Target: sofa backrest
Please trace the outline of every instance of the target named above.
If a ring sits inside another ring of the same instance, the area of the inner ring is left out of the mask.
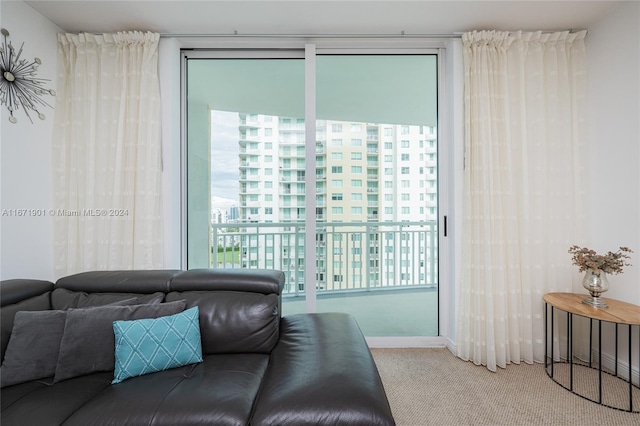
[[[0,283],[0,325],[0,339],[1,343],[0,354],[0,362],[4,360],[5,351],[10,337],[13,326],[15,314],[19,311],[35,311],[51,309],[51,301],[50,296],[54,286],[51,282],[47,281],[26,279],[15,279],[11,280],[5,280]]]
[[[178,270],[122,270],[120,271],[93,271],[74,274],[66,277],[60,278],[55,285],[56,288],[64,288],[73,291],[80,291],[94,293],[106,293],[110,292],[117,293],[128,292],[132,293],[147,294],[158,292],[167,293],[170,289],[171,280],[177,275],[181,274],[184,271]]]
[[[201,334],[204,354],[221,353],[269,353],[278,341],[281,312],[281,295],[285,279],[282,271],[243,269],[202,269],[189,271],[173,270],[95,271],[76,274],[61,278],[56,283],[34,280],[10,280],[2,282],[1,291],[2,298],[1,321],[3,359],[13,325],[13,319],[17,311],[78,308],[103,305],[134,298],[141,304],[180,300],[186,300],[188,308],[199,305]]]
[[[177,270],[136,270],[134,271],[95,271],[80,273],[61,278],[56,282],[54,291],[51,296],[53,309],[60,309],[79,308],[104,305],[136,297],[138,304],[157,303],[164,301],[165,295],[169,290],[171,279],[183,271]]]
[[[281,294],[284,284],[284,275],[281,271],[241,269],[190,270],[176,276],[171,282],[172,291],[167,294],[166,301],[186,300],[187,308],[199,305],[203,354],[228,353],[269,353],[278,341],[281,312]]]

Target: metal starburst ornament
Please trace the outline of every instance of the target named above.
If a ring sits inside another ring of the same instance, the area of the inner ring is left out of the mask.
[[[0,102],[8,108],[10,115],[9,120],[12,124],[18,122],[13,113],[22,108],[31,122],[33,122],[29,113],[30,111],[35,112],[40,119],[44,121],[45,115],[37,109],[46,106],[52,108],[52,106],[42,99],[43,95],[55,96],[55,91],[44,88],[44,83],[49,80],[37,78],[36,73],[37,69],[42,62],[38,57],[31,62],[20,58],[23,50],[24,42],[17,53],[11,43],[6,40],[10,34],[4,27],[1,31],[4,40],[0,48],[0,70],[2,74],[0,78]]]

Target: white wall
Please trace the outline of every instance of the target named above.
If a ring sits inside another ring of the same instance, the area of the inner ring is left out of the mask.
[[[0,155],[0,209],[3,213],[0,219],[0,279],[22,278],[53,279],[53,242],[52,235],[53,219],[45,212],[52,207],[52,129],[54,110],[46,107],[41,111],[47,116],[45,122],[31,115],[34,121],[33,125],[21,109],[17,114],[18,124],[8,122],[9,114],[3,106],[0,121],[1,142]],[[57,50],[56,34],[61,30],[22,1],[1,1],[0,26],[10,31],[10,39],[17,50],[24,41],[23,59],[32,60],[37,56],[43,62],[38,71],[38,77],[52,80],[45,87],[56,90]],[[44,211],[44,216],[12,216],[12,209],[36,209]],[[55,97],[46,96],[48,103],[55,107]]]
[[[627,267],[623,274],[609,277],[611,288],[605,296],[640,305],[640,98],[640,2],[625,2],[590,28],[586,40],[588,58],[589,100],[590,108],[589,117],[590,233],[590,247],[599,252],[617,249],[621,246],[628,246],[636,252],[632,256],[632,267]]]
[[[625,244],[634,249],[633,266],[620,275],[611,277],[612,288],[608,295],[640,304],[640,212],[640,138],[639,77],[640,3],[628,1],[589,28],[587,43],[589,60],[590,100],[591,212],[591,245],[598,250],[608,250]],[[52,206],[51,169],[51,142],[53,110],[46,110],[47,120],[31,123],[22,115],[18,115],[20,123],[13,125],[8,122],[8,113],[3,109],[0,124],[1,132],[0,209],[48,209]],[[0,279],[25,277],[53,279],[52,252],[52,218],[16,217],[2,216],[0,222]],[[26,58],[37,56],[44,60],[38,75],[52,80],[48,87],[55,89],[57,56],[56,33],[61,30],[22,1],[3,1],[0,18],[2,26],[10,31],[15,44],[24,41]],[[177,126],[169,126],[163,131],[165,188],[169,190],[165,197],[166,267],[179,267],[180,257],[179,241],[180,209],[177,205],[180,184],[174,178],[179,175],[179,130]],[[163,96],[169,95],[174,100],[172,108],[164,111],[165,124],[176,121],[180,86],[170,79],[179,74],[179,59],[176,45],[161,44],[161,78],[164,70]],[[166,53],[174,57],[166,62]]]

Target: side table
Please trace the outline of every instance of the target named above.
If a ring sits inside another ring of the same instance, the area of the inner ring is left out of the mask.
[[[542,296],[545,303],[545,369],[550,378],[564,388],[581,397],[605,406],[623,411],[640,413],[640,386],[634,382],[633,358],[634,348],[634,330],[638,331],[636,343],[637,357],[636,368],[640,368],[640,306],[612,299],[605,299],[610,307],[603,309],[596,309],[580,302],[587,295],[570,293],[549,293]],[[574,356],[574,315],[589,319],[589,337],[588,360],[581,360]],[[615,367],[611,370],[602,367],[602,322],[615,324]],[[555,321],[559,311],[566,313],[566,358],[561,355],[559,361],[554,358],[556,340],[561,338],[554,333],[561,334]],[[619,327],[626,331],[627,354],[619,354]],[[592,357],[593,347],[594,321],[598,330],[597,339],[598,359],[595,366]],[[628,362],[627,377],[620,375],[618,365],[624,361]],[[606,382],[607,390],[614,389],[606,394],[602,391]]]

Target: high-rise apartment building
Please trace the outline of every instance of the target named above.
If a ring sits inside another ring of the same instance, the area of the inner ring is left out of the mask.
[[[240,149],[239,222],[260,224],[261,232],[246,227],[241,239],[241,261],[244,267],[276,267],[288,273],[288,282],[297,284],[302,290],[305,267],[315,260],[317,288],[328,290],[386,286],[385,283],[429,285],[437,254],[437,244],[431,232],[424,231],[425,224],[430,224],[432,232],[437,222],[437,135],[434,127],[317,120],[316,126],[316,259],[304,259],[304,234],[287,225],[304,223],[305,217],[305,127],[303,119],[240,113],[239,140]]]

